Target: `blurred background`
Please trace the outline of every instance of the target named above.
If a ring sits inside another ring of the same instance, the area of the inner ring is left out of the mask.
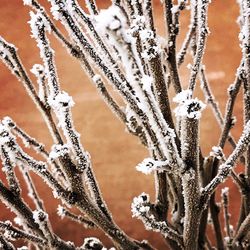
[[[139,240],[148,239],[151,244],[159,249],[167,249],[161,238],[155,233],[146,231],[140,221],[131,217],[130,207],[132,199],[143,192],[149,193],[154,200],[154,184],[152,176],[146,176],[136,171],[135,167],[143,158],[148,156],[147,151],[141,146],[136,138],[126,133],[124,127],[109,110],[76,61],[70,57],[62,46],[50,34],[51,44],[56,53],[56,62],[62,88],[72,95],[76,104],[73,109],[73,116],[77,130],[81,135],[82,142],[86,150],[90,152],[95,173],[104,197],[118,225],[129,235]],[[235,0],[213,0],[209,10],[209,28],[211,32],[208,38],[204,60],[209,81],[223,113],[227,96],[227,88],[234,80],[236,70],[240,62],[241,54],[238,38],[239,29],[236,20],[239,14],[238,7]],[[52,142],[47,129],[39,113],[22,86],[1,62],[0,64],[0,119],[7,115],[13,118],[16,123],[39,141],[45,144],[49,151]],[[0,35],[10,42],[16,45],[21,59],[28,71],[32,68],[33,64],[41,62],[36,44],[30,36],[29,19],[29,7],[23,5],[22,0],[0,0]],[[39,193],[44,200],[45,206],[50,218],[55,232],[64,239],[73,241],[78,245],[82,244],[84,237],[95,236],[101,239],[107,247],[112,245],[104,234],[97,230],[87,230],[77,224],[66,219],[61,220],[56,213],[57,201],[55,201],[49,189],[40,178],[32,175],[38,188]],[[201,137],[201,145],[204,155],[208,155],[213,145],[217,145],[220,130],[208,106],[202,116]],[[237,221],[240,204],[237,188],[231,182],[227,182],[232,188],[230,192],[230,202],[231,222],[233,225]],[[156,0],[154,4],[155,21],[157,26],[157,31],[164,36],[164,23],[160,1]],[[242,129],[242,102],[239,98],[234,111],[237,118],[237,124],[231,133],[238,139]],[[188,12],[184,11],[181,21],[181,32],[177,43],[179,48],[189,24],[189,17]],[[0,219],[3,220],[15,218],[13,214],[0,203]],[[180,70],[182,83],[185,87],[188,80],[188,71],[185,63]],[[27,190],[24,185],[23,194],[27,202],[34,208],[33,204],[26,194]],[[111,2],[103,0],[98,2],[99,7],[104,8]],[[46,0],[38,1],[47,8],[50,8]],[[230,152],[230,148],[226,146],[226,154]],[[201,96],[199,88],[196,95]],[[213,241],[214,236],[210,233],[210,237]],[[5,180],[1,171],[1,179]]]

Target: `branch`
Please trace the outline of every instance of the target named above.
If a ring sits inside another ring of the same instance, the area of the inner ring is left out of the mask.
[[[85,228],[96,228],[95,224],[91,221],[87,219],[80,215],[76,215],[72,213],[65,208],[60,205],[59,205],[57,209],[57,214],[62,218],[66,217],[80,224],[84,225]]]
[[[224,213],[224,219],[226,231],[227,238],[226,242],[228,247],[230,248],[231,246],[232,241],[233,227],[234,226],[230,225],[230,215],[228,210],[229,202],[229,193],[228,195],[229,189],[226,187],[222,189],[221,194],[223,207]]]
[[[174,22],[173,17],[176,13],[173,13],[173,7],[172,0],[165,0],[164,3],[164,13],[166,21],[166,26],[168,37],[168,44],[166,54],[167,52],[167,61],[170,75],[171,81],[175,90],[176,94],[182,91],[181,83],[180,82],[177,64],[176,59],[176,35],[177,37],[179,31],[179,27],[178,23]]]
[[[189,89],[193,92],[195,87],[196,81],[197,76],[200,70],[200,69],[205,48],[206,39],[208,32],[207,23],[208,9],[209,1],[207,0],[198,0],[197,3],[197,8],[198,10],[197,15],[198,19],[197,30],[197,46],[196,51],[193,62],[193,66],[192,66],[190,78],[189,83]]]
[[[248,214],[248,215],[242,223],[238,230],[237,231],[235,237],[234,237],[232,245],[234,246],[238,243],[242,244],[244,240],[244,239],[247,235],[249,233],[250,227],[250,214]]]
[[[205,95],[207,102],[210,103],[210,104],[215,116],[218,123],[223,132],[222,133],[222,134],[226,134],[225,124],[227,124],[230,115],[226,112],[225,121],[225,123],[222,114],[219,108],[219,106],[214,97],[211,90],[208,82],[206,78],[205,72],[205,68],[203,66],[200,73],[201,87]],[[234,139],[228,131],[228,140],[232,146],[234,149],[236,145],[236,143]],[[236,98],[236,97],[238,89],[236,88],[237,90],[235,90],[235,96],[230,94],[230,97],[228,101],[226,102],[228,103],[227,106],[234,106],[234,101],[231,103],[229,100],[232,98]],[[236,80],[237,84],[238,82],[238,80]],[[225,110],[229,110],[228,108]],[[237,85],[238,88],[238,83]]]
[[[0,234],[0,247],[1,247],[6,250],[15,250],[15,248],[5,237]]]
[[[164,236],[173,240],[180,246],[183,247],[183,241],[182,236],[177,233],[167,222],[163,221],[158,222],[155,218],[151,211],[152,208],[149,202],[149,195],[142,193],[139,197],[135,197],[131,206],[131,210],[133,215],[133,217],[138,217],[136,218],[141,219],[145,226],[147,230],[152,230],[158,232],[159,232],[164,235]]]
[[[236,147],[226,161],[226,162],[220,165],[219,168],[217,175],[214,178],[202,191],[202,195],[205,199],[206,201],[215,190],[219,184],[223,182],[228,176],[231,172],[238,158],[244,153],[247,148],[249,143],[250,143],[250,122],[248,122],[245,126],[242,134],[236,146]]]
[[[23,239],[39,245],[42,246],[47,246],[47,240],[43,239],[31,234],[25,232],[13,226],[12,225],[10,221],[5,221],[7,222],[0,222],[0,231],[4,231],[4,235],[8,236],[6,237],[15,240],[19,239]]]

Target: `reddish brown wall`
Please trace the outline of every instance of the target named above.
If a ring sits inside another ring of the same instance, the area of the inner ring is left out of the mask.
[[[152,178],[141,174],[135,171],[135,165],[145,157],[147,153],[135,138],[125,133],[123,125],[118,121],[104,104],[91,84],[80,69],[79,65],[67,55],[61,45],[52,38],[52,45],[56,52],[56,58],[61,84],[74,98],[76,105],[72,111],[77,129],[82,135],[81,139],[85,147],[91,154],[94,169],[105,199],[112,212],[117,223],[130,235],[138,239],[148,238],[151,243],[160,249],[166,249],[157,234],[145,231],[140,221],[131,218],[130,206],[132,198],[144,191],[150,193],[153,198],[154,186]],[[235,19],[239,13],[234,0],[218,0],[211,3],[209,22],[211,33],[209,37],[205,59],[207,71],[213,88],[216,92],[216,96],[221,103],[220,107],[224,110],[227,85],[233,81],[235,72],[240,60],[240,50],[238,44],[237,25]],[[25,92],[20,82],[17,82],[14,76],[10,74],[4,65],[0,63],[0,118],[6,115],[10,116],[31,135],[50,147],[51,139],[38,111]],[[30,30],[27,23],[29,19],[27,6],[23,6],[21,0],[0,0],[0,34],[19,48],[19,54],[26,67],[30,69],[34,63],[39,63],[38,50],[34,42],[30,37]],[[39,178],[35,178],[40,192],[45,201],[46,208],[52,221],[55,232],[67,240],[74,240],[78,245],[82,243],[84,237],[94,235],[104,239],[104,243],[108,242],[102,233],[84,229],[77,225],[66,220],[60,221],[55,211],[56,202],[52,198],[49,190]],[[210,120],[212,111],[208,110],[203,117],[201,135],[203,151],[207,154],[210,148],[218,142],[218,127],[214,119]],[[230,196],[232,208],[232,221],[237,219],[239,207],[238,194],[234,186]],[[160,18],[159,4],[156,4],[157,24],[162,34],[164,25]],[[10,214],[1,203],[0,208],[0,219],[10,218]],[[185,65],[182,69],[182,79],[184,85],[187,81],[187,73]],[[187,29],[188,21],[187,16],[183,20],[183,29]],[[241,130],[241,126],[233,132],[238,137]],[[237,115],[241,124],[239,101]],[[101,1],[104,6],[106,1]],[[41,0],[41,4],[47,1]],[[23,190],[25,196],[26,189]],[[28,197],[26,201],[30,202]]]

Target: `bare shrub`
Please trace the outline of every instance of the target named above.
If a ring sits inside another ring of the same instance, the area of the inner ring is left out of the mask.
[[[116,225],[99,189],[93,170],[90,156],[83,146],[73,121],[71,110],[74,105],[73,99],[61,88],[54,59],[55,54],[50,44],[48,33],[52,33],[63,45],[70,55],[76,59],[84,69],[106,103],[130,133],[136,136],[148,151],[149,157],[144,159],[136,168],[140,172],[154,175],[156,194],[153,202],[145,192],[135,197],[131,205],[132,215],[142,221],[146,229],[158,232],[165,240],[170,249],[213,249],[207,235],[208,216],[210,213],[216,238],[217,249],[249,249],[250,207],[250,61],[250,0],[239,0],[240,14],[239,20],[242,57],[234,83],[229,86],[225,115],[223,116],[210,88],[202,61],[208,33],[207,23],[209,0],[181,0],[174,2],[170,0],[162,0],[167,39],[156,33],[151,0],[114,0],[108,9],[100,10],[94,0],[86,0],[88,12],[82,9],[76,0],[50,0],[53,20],[37,0],[24,0],[24,4],[32,8],[30,24],[32,35],[40,51],[41,64],[35,64],[31,70],[37,81],[33,82],[23,64],[14,45],[0,37],[0,55],[1,59],[22,84],[40,112],[49,130],[54,142],[51,150],[30,136],[9,117],[2,118],[0,125],[0,152],[6,181],[0,181],[0,200],[17,215],[15,222],[20,226],[15,226],[9,221],[0,221],[0,242],[2,249],[15,249],[13,241],[20,239],[27,241],[30,249],[34,246],[38,249],[106,249],[102,242],[95,238],[86,238],[82,246],[76,247],[73,242],[66,242],[54,233],[49,217],[30,174],[31,171],[40,176],[51,189],[55,198],[61,201],[57,213],[62,217],[67,217],[87,227],[100,228],[113,242],[115,248],[124,250],[143,249],[155,249],[150,244],[150,239],[140,242],[129,237]],[[212,147],[210,155],[204,157],[199,138],[200,119],[206,105],[195,96],[194,92],[199,82],[207,103],[211,107],[221,129],[217,146]],[[219,208],[215,201],[215,193],[219,185],[230,176],[235,181],[241,193],[241,209],[238,224],[233,226],[230,222],[228,195],[230,190],[226,188],[222,189],[221,198],[226,232],[224,236],[219,216]],[[241,88],[243,89],[243,99],[244,127],[237,143],[229,132],[236,122],[232,114],[236,99]],[[190,25],[180,51],[176,51],[176,39],[179,34],[179,18],[184,10],[190,10]],[[189,50],[193,61],[190,67],[188,87],[184,89],[180,79],[179,68],[184,61]],[[36,209],[32,210],[22,197],[22,189],[16,174],[17,167],[22,173]],[[37,160],[25,150],[19,139],[27,146],[38,152],[45,160]],[[173,100],[176,108],[172,109],[170,105],[169,90],[172,86],[176,94]],[[237,174],[234,169],[239,160],[245,167],[245,172]],[[60,21],[67,31],[67,37],[57,27],[54,21]],[[227,157],[223,152],[226,142],[232,146],[232,151]],[[121,95],[119,99],[111,93],[108,83]],[[80,215],[74,213],[72,207],[80,210]]]

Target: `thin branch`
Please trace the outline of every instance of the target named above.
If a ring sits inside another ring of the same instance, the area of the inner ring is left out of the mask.
[[[164,3],[164,13],[166,21],[166,26],[168,38],[168,43],[166,51],[167,55],[167,61],[170,74],[171,81],[175,90],[176,94],[182,91],[181,83],[180,82],[177,64],[176,59],[176,35],[177,37],[179,31],[179,27],[178,23],[174,22],[173,18],[173,14],[175,14],[176,13],[172,13],[173,7],[172,0],[165,0]]]
[[[235,236],[233,240],[233,245],[237,244],[235,243],[239,243],[241,244],[249,232],[250,228],[250,214],[248,214],[248,215],[242,223],[238,230],[237,231]]]
[[[215,100],[214,95],[213,97],[212,91],[207,80],[205,73],[205,68],[203,67],[201,67],[200,75],[201,85],[202,90],[203,90],[206,97],[207,102],[210,104],[218,123],[223,131],[224,131],[225,128],[224,127],[228,119],[226,114],[226,116],[225,123],[223,117],[218,104]],[[231,135],[232,134],[228,133],[228,140],[234,149],[236,145],[236,143],[234,139]],[[237,96],[233,97],[230,94],[230,98],[237,98],[235,97]],[[234,106],[234,102],[230,105]],[[238,82],[237,79],[236,82]]]
[[[0,247],[1,247],[6,250],[15,250],[15,248],[5,237],[0,234]]]
[[[230,215],[228,210],[229,202],[229,193],[228,195],[229,189],[227,187],[225,188],[223,188],[221,194],[223,207],[224,215],[224,220],[225,224],[226,234],[228,238],[227,242],[226,242],[228,247],[230,248],[231,247],[232,237],[232,231],[230,223]]]
[[[196,33],[197,31],[197,45],[196,52],[194,58],[189,81],[189,89],[193,92],[195,87],[196,81],[197,76],[200,70],[200,69],[205,48],[206,38],[208,33],[207,22],[209,0],[198,0],[197,3],[197,15],[198,19],[197,28]]]
[[[91,15],[96,15],[98,14],[98,10],[95,0],[85,0],[87,7]]]
[[[183,247],[183,241],[182,236],[177,233],[168,223],[164,221],[160,221],[160,222],[156,221],[154,216],[152,213],[152,206],[149,202],[149,196],[144,193],[139,196],[140,197],[135,197],[132,204],[131,208],[132,208],[133,217],[137,217],[139,219],[143,222],[146,229],[150,230],[157,231],[164,235],[164,236],[173,240],[181,247]]]
[[[187,33],[181,48],[177,55],[177,63],[178,67],[180,67],[182,63],[183,63],[189,47],[193,36],[195,32],[196,26],[191,24],[189,29]]]
[[[36,207],[36,209],[44,210],[45,211],[44,207],[43,202],[39,196],[32,179],[30,175],[26,169],[24,169],[26,168],[22,166],[20,167],[27,186],[29,191],[28,195],[32,198],[32,200],[34,203]]]
[[[76,215],[71,212],[65,208],[59,205],[57,211],[58,215],[62,218],[66,217],[65,216],[70,219],[78,223],[83,225],[87,228],[94,228],[96,227],[94,223],[91,221],[87,219],[80,215]]]
[[[2,231],[4,230],[6,235],[7,235],[14,239],[22,239],[33,242],[34,243],[43,246],[47,246],[47,241],[34,235],[27,233],[13,226],[12,225],[10,222],[0,222],[0,231]]]
[[[241,136],[234,150],[230,155],[226,161],[226,162],[220,165],[218,173],[212,181],[203,189],[202,194],[206,199],[205,200],[215,191],[216,187],[226,179],[231,172],[238,158],[244,153],[247,148],[249,143],[250,143],[250,131],[249,126],[250,128],[250,122],[248,122],[245,126]]]

